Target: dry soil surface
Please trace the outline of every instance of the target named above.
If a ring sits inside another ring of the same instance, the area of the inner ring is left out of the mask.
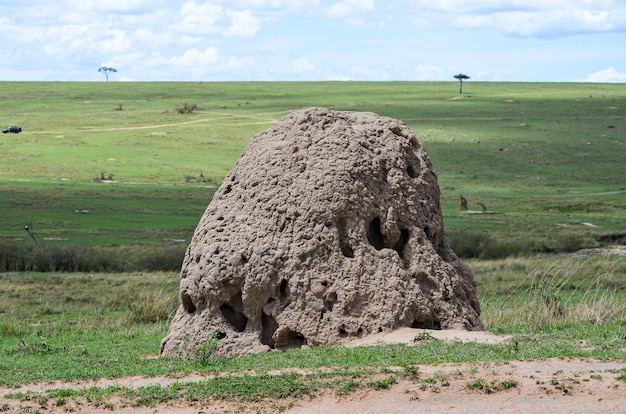
[[[5,397],[7,393],[26,392],[42,393],[51,389],[119,386],[138,387],[154,384],[166,385],[175,382],[202,381],[206,376],[196,375],[173,378],[169,377],[147,378],[134,377],[67,383],[28,384],[16,389],[0,388],[0,412],[78,413],[96,413],[149,414],[162,413],[185,414],[250,413],[326,414],[431,413],[560,413],[572,414],[583,413],[626,413],[626,381],[616,379],[626,371],[626,360],[604,361],[573,359],[548,359],[535,361],[515,361],[507,363],[419,365],[416,373],[410,377],[398,376],[399,380],[389,388],[380,390],[365,387],[349,395],[338,395],[331,390],[325,391],[311,399],[274,401],[253,405],[243,405],[235,402],[219,401],[202,405],[180,401],[156,407],[128,407],[117,401],[111,401],[113,407],[95,407],[85,402],[68,401],[57,407],[52,400],[44,407],[31,401],[23,402]],[[425,331],[426,334],[444,340],[453,340],[496,343],[506,341],[506,337],[497,336],[484,332],[446,331]],[[416,335],[415,329],[402,329],[388,334],[380,334],[352,342],[347,346],[361,346],[382,343],[411,343]],[[485,384],[482,390],[471,386],[478,380]]]

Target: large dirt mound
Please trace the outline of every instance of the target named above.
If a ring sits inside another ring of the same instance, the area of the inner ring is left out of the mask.
[[[216,194],[204,214],[188,249],[181,274],[180,291],[181,303],[161,348],[163,355],[189,351],[217,334],[219,354],[241,354],[322,344],[339,344],[374,333],[391,331],[400,327],[481,330],[480,311],[471,271],[446,244],[436,175],[424,149],[410,129],[402,122],[371,113],[339,112],[321,108],[311,108],[295,112],[254,137]]]

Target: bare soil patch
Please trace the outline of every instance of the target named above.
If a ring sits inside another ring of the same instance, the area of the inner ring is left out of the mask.
[[[285,412],[292,414],[336,414],[413,413],[534,413],[621,413],[626,396],[626,383],[616,380],[619,370],[626,367],[625,362],[607,362],[553,359],[544,361],[517,361],[506,364],[420,366],[417,378],[403,379],[386,390],[364,390],[348,396],[338,396],[328,392],[311,401],[302,402]],[[503,383],[516,384],[507,389],[498,389],[498,385]],[[478,381],[484,382],[485,388],[473,388]]]
[[[413,342],[416,337],[428,337],[445,341],[475,342],[476,343],[497,344],[509,342],[510,336],[496,335],[487,331],[445,330],[431,330],[425,329],[421,330],[412,328],[400,328],[391,332],[378,333],[354,340],[348,343],[347,346],[357,346],[374,345],[402,343],[409,344]]]

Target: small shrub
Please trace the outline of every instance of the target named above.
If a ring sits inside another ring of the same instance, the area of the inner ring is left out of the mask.
[[[420,373],[419,372],[419,366],[413,365],[408,365],[404,367],[404,376],[415,379],[419,378]]]
[[[81,258],[79,270],[83,272],[93,272],[116,271],[120,271],[122,266],[117,264],[113,253],[109,250],[95,246],[85,250]]]
[[[15,271],[20,271],[25,270],[27,257],[32,249],[32,246],[25,245],[27,244],[8,241],[4,241],[0,240],[0,272]]]
[[[482,245],[491,241],[491,238],[487,235],[481,233],[465,230],[461,230],[459,231],[452,232],[447,235],[447,241],[450,247],[459,257],[466,258],[478,258],[482,249]]]
[[[417,335],[413,338],[413,342],[418,342],[427,341],[435,339],[433,335],[429,332],[428,331],[424,331]]]
[[[199,176],[187,175],[185,175],[185,182],[188,183],[207,183],[214,186],[218,186],[218,181],[216,178],[210,177],[205,177],[202,172],[201,172]]]
[[[516,242],[507,242],[492,240],[483,245],[480,253],[479,254],[479,258],[485,260],[489,260],[517,256],[525,252],[526,248],[522,243]]]
[[[37,246],[31,250],[31,255],[30,259],[31,267],[27,270],[32,270],[36,271],[45,272],[51,271],[52,267],[51,260],[52,262],[52,258],[51,249],[44,247]]]
[[[516,387],[518,385],[518,381],[511,379],[507,379],[502,381],[498,384],[498,389],[506,390],[512,388]]]
[[[512,379],[508,379],[498,382],[495,380],[488,382],[480,378],[475,380],[468,383],[467,386],[468,389],[473,390],[480,391],[486,394],[490,394],[495,392],[509,389],[517,386],[518,382]]]
[[[598,246],[598,242],[590,237],[585,237],[575,234],[566,234],[555,238],[542,241],[537,243],[533,246],[532,250],[536,252],[547,253],[573,253],[585,248],[593,248]]]
[[[558,240],[556,248],[557,252],[567,253],[571,253],[576,252],[581,249],[586,247],[586,244],[583,238],[577,235],[564,235]]]
[[[142,270],[149,271],[178,271],[181,269],[187,246],[183,244],[169,246],[166,248],[156,249],[145,256],[141,261]]]
[[[389,378],[372,381],[368,383],[369,386],[375,389],[386,389],[397,382],[396,378],[392,376],[390,376]]]
[[[343,382],[339,383],[337,387],[335,389],[335,393],[338,395],[343,395],[348,394],[353,392],[357,389],[363,385],[358,381],[352,380],[352,379],[345,382]]]
[[[200,364],[206,366],[212,363],[213,354],[217,348],[219,341],[219,337],[218,333],[214,333],[208,340],[208,341],[200,345],[196,346],[193,352],[193,356],[197,359]]]
[[[517,256],[528,250],[526,246],[519,242],[514,242],[500,241],[482,233],[466,230],[460,230],[448,234],[447,241],[450,247],[459,257],[465,258],[496,259]]]
[[[198,105],[195,103],[185,103],[181,105],[180,105],[176,108],[177,112],[181,114],[190,114],[194,112],[192,111],[198,110]]]

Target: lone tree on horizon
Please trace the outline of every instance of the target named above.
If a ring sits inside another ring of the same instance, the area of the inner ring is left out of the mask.
[[[109,80],[109,74],[117,72],[117,69],[111,67],[107,67],[103,66],[98,69],[98,72],[100,72],[104,74],[108,83]]]
[[[470,79],[470,77],[464,74],[460,73],[461,74],[454,75],[454,78],[458,79],[460,83],[460,94],[462,94],[462,92],[463,80]]]

